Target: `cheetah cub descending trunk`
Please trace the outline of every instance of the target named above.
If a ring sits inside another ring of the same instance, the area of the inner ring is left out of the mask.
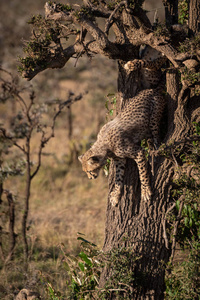
[[[137,163],[141,185],[141,200],[148,201],[151,197],[151,191],[150,182],[144,150],[141,147],[141,139],[153,139],[154,144],[158,145],[159,133],[159,125],[164,106],[164,99],[161,94],[159,88],[154,89],[147,89],[140,92],[133,98],[129,102],[119,114],[111,121],[104,125],[97,136],[97,140],[89,150],[83,155],[78,158],[82,164],[82,169],[86,172],[89,179],[93,179],[97,178],[101,167],[105,165],[108,158],[113,158],[116,170],[114,190],[110,193],[110,200],[113,206],[117,205],[119,201],[123,184],[123,178],[125,166],[125,159],[128,158],[134,159]]]

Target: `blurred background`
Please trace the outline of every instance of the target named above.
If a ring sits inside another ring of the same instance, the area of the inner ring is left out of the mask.
[[[63,243],[69,253],[76,253],[80,250],[77,238],[77,232],[84,233],[88,240],[98,245],[99,249],[103,246],[107,196],[107,179],[103,171],[97,180],[89,182],[76,157],[83,153],[95,139],[99,130],[109,117],[105,104],[109,103],[109,109],[113,108],[111,102],[117,90],[117,63],[100,56],[92,58],[82,57],[77,61],[71,59],[62,70],[47,70],[38,75],[30,83],[20,77],[20,84],[24,86],[31,85],[36,94],[36,101],[40,104],[57,99],[64,101],[68,98],[69,93],[84,94],[82,99],[63,111],[56,121],[55,135],[46,146],[42,158],[42,165],[39,172],[32,182],[28,223],[28,239],[31,250],[31,259],[29,280],[34,281],[38,270],[45,273],[62,286],[64,282],[64,274],[60,271],[61,267],[57,260],[59,254],[57,249],[59,244]],[[23,51],[24,42],[30,38],[31,28],[27,23],[32,15],[44,14],[44,0],[1,0],[0,5],[0,65],[14,76],[17,76],[18,56],[24,56]],[[21,215],[23,211],[23,204],[25,184],[24,176],[14,176],[7,178],[4,182],[4,188],[12,192],[15,198],[16,220],[15,230],[18,235],[17,260],[11,262],[6,269],[1,269],[0,282],[0,299],[13,299],[13,294],[22,288],[27,280],[22,271],[20,263],[22,258],[20,246]],[[151,21],[153,22],[155,15],[162,21],[164,11],[162,1],[150,1],[145,1],[144,6]],[[12,102],[0,103],[0,124],[5,127],[14,114]],[[34,134],[31,143],[31,155],[34,163],[38,149],[38,135]],[[3,163],[8,165],[15,155],[14,150],[3,156]],[[0,213],[0,227],[5,227],[4,211]],[[4,198],[0,209],[4,209]],[[46,114],[45,118],[49,119],[51,115]],[[68,1],[72,3],[76,1]]]

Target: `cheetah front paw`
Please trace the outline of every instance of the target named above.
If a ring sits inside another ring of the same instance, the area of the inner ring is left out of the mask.
[[[120,199],[120,193],[115,192],[117,191],[112,191],[114,192],[111,192],[110,197],[110,201],[112,206],[117,206],[118,203]]]
[[[138,69],[138,60],[136,59],[132,61],[128,61],[124,66],[124,69],[131,72],[132,71],[134,71]]]
[[[146,202],[150,200],[151,199],[152,191],[151,193],[151,188],[147,186],[148,187],[143,187],[141,191],[141,200]]]

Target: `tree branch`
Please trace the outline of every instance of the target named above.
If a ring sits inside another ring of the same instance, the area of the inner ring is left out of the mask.
[[[121,6],[125,5],[126,7],[127,5],[127,0],[121,2],[117,5],[116,5],[115,9],[113,11],[110,15],[106,23],[104,32],[107,34],[108,34],[109,30],[113,23],[114,16]]]
[[[80,26],[86,31],[83,37],[77,34],[77,38],[74,44],[63,50],[62,47],[58,47],[54,52],[50,50],[44,62],[39,62],[38,65],[36,59],[36,66],[28,67],[23,71],[22,76],[30,80],[40,72],[49,68],[62,68],[72,56],[76,55],[79,56],[86,53],[102,54],[112,59],[118,59],[126,61],[130,58],[127,54],[127,48],[138,46],[145,44],[164,54],[168,60],[172,63],[175,68],[179,69],[182,74],[185,70],[184,62],[187,58],[182,61],[179,60],[180,53],[168,42],[164,36],[160,36],[150,29],[150,24],[145,13],[141,8],[133,9],[128,6],[128,1],[125,0],[116,5],[114,10],[112,11],[102,9],[95,5],[89,0],[84,1],[85,6],[79,7],[79,9],[75,10],[71,8],[68,10],[62,10],[59,4],[54,4],[45,3],[45,19],[57,22],[61,21],[65,21],[67,25],[64,26],[68,29],[68,25],[73,24]],[[110,27],[119,20],[123,22],[124,33],[126,36],[126,42],[124,43],[111,42],[108,37],[108,34]],[[94,20],[96,16],[103,17],[108,19],[105,26],[105,33]],[[121,6],[126,6],[123,10],[122,17],[117,17],[114,23],[115,16]],[[92,40],[85,40],[87,31],[92,36]],[[132,51],[133,55],[134,58],[134,51]],[[100,3],[99,6],[103,6]]]
[[[52,69],[57,68],[63,68],[67,62],[74,54],[79,53],[83,50],[83,46],[81,44],[77,43],[74,44],[65,49],[61,52],[50,58],[46,65],[38,65],[33,69],[24,70],[22,73],[22,76],[27,79],[30,80],[36,76],[39,73],[45,70],[45,69],[52,68]]]
[[[91,20],[84,18],[80,23],[92,36],[99,47],[99,51],[98,52],[103,54],[111,58],[116,57],[121,57],[120,52],[119,50],[114,43],[109,40],[107,36],[99,27],[94,24]]]
[[[90,0],[83,0],[84,5],[89,7],[91,10],[92,14],[96,17],[109,18],[110,14],[111,14],[108,10],[104,10],[101,5],[101,8],[98,7],[98,8],[93,5]]]
[[[133,45],[138,46],[142,44],[145,44],[150,46],[158,51],[162,53],[171,61],[175,68],[180,68],[180,63],[176,62],[176,57],[178,54],[177,50],[172,47],[171,44],[166,41],[164,37],[160,36],[158,36],[153,32],[146,28],[142,27],[141,28],[132,32],[132,36],[130,36],[130,41]]]

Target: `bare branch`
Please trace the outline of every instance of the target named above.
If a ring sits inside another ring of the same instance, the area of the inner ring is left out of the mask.
[[[60,103],[58,111],[54,115],[51,127],[51,132],[48,137],[45,137],[45,133],[42,129],[42,136],[40,142],[40,146],[38,152],[38,160],[37,165],[35,170],[31,175],[31,181],[38,172],[41,166],[41,161],[42,151],[43,149],[50,139],[54,137],[55,123],[57,118],[61,113],[64,108],[67,107],[71,106],[74,102],[81,100],[83,96],[83,94],[79,94],[79,95],[75,97],[71,97],[75,95],[72,93],[69,94],[69,99],[65,101]]]
[[[101,53],[109,57],[115,57],[113,56],[120,57],[120,52],[118,48],[116,47],[115,43],[111,42],[103,31],[90,20],[88,19],[83,19],[81,22],[81,24],[92,36],[96,42],[97,42],[100,49],[99,53]]]
[[[24,150],[24,146],[21,146],[18,144],[17,143],[12,136],[7,135],[6,130],[4,128],[0,128],[0,131],[5,139],[9,140],[13,142],[13,146],[14,145],[18,148],[24,153],[26,153],[25,148]]]
[[[162,53],[171,61],[175,68],[180,68],[180,63],[176,62],[176,57],[178,54],[177,50],[172,47],[171,44],[166,41],[164,37],[160,36],[158,36],[153,32],[148,29],[141,27],[141,28],[132,32],[132,36],[130,36],[130,40],[132,44],[137,45],[145,44],[150,46],[158,51]]]
[[[109,17],[111,13],[106,9],[105,11],[101,5],[101,9],[99,6],[98,8],[92,4],[90,0],[83,0],[84,5],[90,8],[93,15],[96,17],[109,18]]]
[[[32,180],[38,172],[41,166],[41,160],[42,150],[44,146],[44,145],[43,141],[45,136],[45,132],[43,130],[41,139],[40,144],[40,146],[38,152],[38,161],[37,166],[35,170],[30,176],[30,180]]]
[[[117,5],[116,6],[114,10],[110,15],[107,21],[105,26],[105,30],[104,30],[107,35],[109,31],[109,30],[112,25],[114,17],[114,16],[121,6],[125,5],[126,7],[127,5],[127,0],[121,2]]]
[[[166,218],[169,213],[173,210],[176,205],[177,204],[173,203],[172,206],[171,205],[167,211],[166,211],[164,219],[162,223],[163,229],[163,237],[165,241],[165,246],[168,250],[169,248],[169,243],[166,230],[166,220],[167,220]]]

